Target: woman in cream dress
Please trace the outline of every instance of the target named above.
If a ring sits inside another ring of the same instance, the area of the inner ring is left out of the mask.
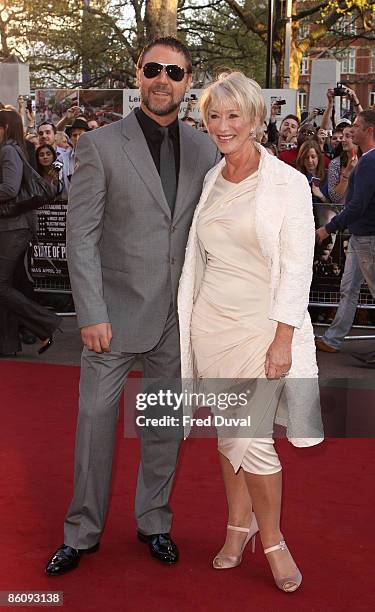
[[[209,133],[224,156],[223,160],[208,173],[191,228],[180,285],[178,301],[181,339],[182,378],[198,378],[209,387],[229,392],[240,389],[249,391],[248,402],[238,411],[242,417],[245,411],[251,419],[251,428],[241,435],[241,430],[218,428],[218,450],[227,495],[229,515],[226,542],[212,563],[216,569],[232,568],[240,564],[244,547],[258,531],[277,586],[287,592],[296,590],[303,579],[280,533],[281,484],[281,465],[272,440],[273,425],[281,394],[287,395],[289,437],[297,446],[316,445],[322,438],[313,332],[307,310],[314,246],[314,227],[310,189],[304,176],[267,153],[254,139],[266,115],[265,105],[258,84],[237,71],[222,76],[205,90],[201,99],[201,112]],[[283,387],[288,377],[307,380],[303,385]]]

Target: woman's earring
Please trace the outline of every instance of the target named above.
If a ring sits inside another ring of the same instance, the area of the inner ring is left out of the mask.
[[[256,136],[256,130],[254,129],[250,131],[249,138],[252,140],[254,140]]]

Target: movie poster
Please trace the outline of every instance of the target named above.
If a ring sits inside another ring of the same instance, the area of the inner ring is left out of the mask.
[[[79,106],[83,115],[96,119],[101,127],[123,118],[123,90],[119,89],[91,89],[87,90],[81,89],[45,89],[35,91],[36,126],[45,121],[51,122],[56,125],[62,118],[70,107],[75,106]]]
[[[66,256],[66,225],[67,201],[61,200],[56,201],[41,208],[36,211],[37,226],[37,240],[33,241],[31,252],[31,273],[38,287],[38,279],[44,279],[55,280],[59,278],[69,278]]]

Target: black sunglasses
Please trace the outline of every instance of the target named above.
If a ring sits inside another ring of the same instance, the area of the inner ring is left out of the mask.
[[[185,69],[177,65],[171,64],[166,64],[154,62],[148,62],[143,67],[143,73],[145,77],[149,79],[154,78],[160,74],[165,66],[167,76],[174,81],[178,82],[182,81],[185,75]]]

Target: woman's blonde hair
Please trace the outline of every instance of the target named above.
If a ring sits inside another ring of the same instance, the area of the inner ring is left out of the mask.
[[[244,118],[249,120],[250,124],[257,134],[259,130],[266,118],[266,107],[259,84],[255,81],[245,76],[242,72],[235,71],[233,72],[226,72],[219,75],[216,81],[207,86],[200,97],[199,108],[204,123],[207,127],[209,109],[215,107],[218,111],[221,107],[226,108],[239,108]]]

